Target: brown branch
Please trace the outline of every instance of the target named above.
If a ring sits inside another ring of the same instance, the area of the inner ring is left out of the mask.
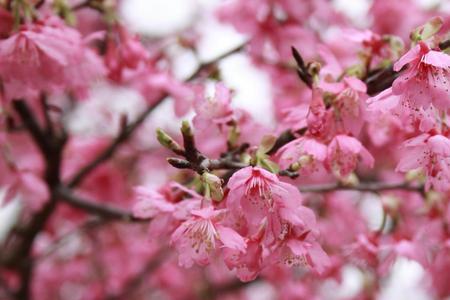
[[[394,183],[374,182],[371,183],[360,183],[354,186],[348,186],[337,183],[326,184],[322,184],[307,186],[303,186],[299,188],[301,192],[306,193],[323,193],[336,191],[341,190],[350,190],[364,192],[378,192],[392,190],[403,190],[423,193],[425,187],[421,186],[415,186],[405,182],[401,183]]]
[[[67,183],[67,186],[72,188],[80,184],[88,174],[92,172],[95,168],[112,157],[116,150],[124,143],[129,139],[134,132],[146,119],[151,112],[159,106],[168,95],[164,94],[153,104],[148,107],[144,112],[139,115],[137,119],[129,125],[122,129],[118,136],[114,139],[106,149],[90,162],[86,165],[74,175],[72,179]]]
[[[103,6],[102,6],[101,2],[94,0],[87,0],[85,1],[80,3],[76,5],[71,8],[72,11],[76,11],[85,8],[90,8],[94,10],[96,10],[101,13],[104,12]]]
[[[367,78],[365,82],[367,86],[367,93],[369,96],[373,96],[379,93],[392,86],[394,81],[400,74],[400,72],[395,72],[392,65],[387,68],[383,69],[374,70],[369,73]]]
[[[31,136],[33,140],[40,150],[44,157],[49,151],[49,146],[44,131],[42,130],[34,116],[31,112],[28,106],[24,100],[14,100],[12,104],[14,109],[18,113],[25,128],[29,131]]]
[[[63,148],[67,140],[67,137],[64,131],[57,135],[52,131],[44,132],[40,126],[24,100],[14,100],[12,104],[14,108],[31,137],[38,147],[45,160],[46,165],[45,174],[45,181],[51,193],[50,197],[41,210],[32,216],[29,222],[15,231],[16,236],[10,238],[10,242],[5,246],[7,250],[1,257],[1,265],[17,270],[20,278],[20,285],[19,289],[15,295],[17,299],[29,299],[30,295],[30,286],[33,270],[33,262],[31,258],[31,252],[34,241],[39,232],[43,229],[47,221],[56,207],[57,203],[56,198],[53,192],[53,188],[59,184],[60,178],[60,168]]]
[[[131,212],[115,207],[110,206],[105,204],[95,203],[94,201],[85,199],[81,197],[74,195],[68,188],[63,186],[59,186],[56,192],[57,196],[61,198],[61,202],[62,201],[74,207],[84,211],[90,214],[95,215],[101,217],[105,219],[115,220],[127,222],[145,222],[150,220],[148,219],[140,219],[133,216]]]
[[[92,172],[97,166],[111,158],[117,149],[131,137],[134,132],[146,119],[163,101],[169,94],[164,93],[156,102],[148,107],[145,111],[141,113],[136,120],[124,128],[120,133],[103,152],[80,170],[73,177],[67,184],[68,187],[72,188],[80,184],[88,174]],[[211,61],[202,63],[193,74],[186,79],[186,81],[191,81],[201,75],[203,71],[208,69],[221,60],[244,49],[246,44],[242,44],[230,50]]]
[[[450,39],[445,41],[444,41],[439,44],[439,46],[440,50],[444,50],[450,47]]]

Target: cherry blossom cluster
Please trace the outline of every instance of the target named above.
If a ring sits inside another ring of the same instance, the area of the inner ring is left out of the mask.
[[[0,0],[0,299],[177,299],[388,299],[390,283],[402,261],[417,268],[422,276],[415,286],[435,300],[450,297],[450,224],[450,16],[443,2],[426,8],[414,0],[372,0],[366,13],[357,18],[334,0],[228,0],[209,6],[198,0],[196,16],[188,26],[165,36],[139,35],[122,15],[125,0]],[[271,87],[266,99],[246,99],[251,105],[242,105],[243,92],[223,67],[234,59],[242,60]],[[234,30],[240,41],[212,59],[204,60],[201,52],[208,34],[204,29],[211,24],[226,31]],[[350,291],[345,290],[347,280],[354,280],[358,287]],[[193,63],[189,72],[180,71],[180,61],[183,66]],[[259,107],[272,107],[261,114]]]

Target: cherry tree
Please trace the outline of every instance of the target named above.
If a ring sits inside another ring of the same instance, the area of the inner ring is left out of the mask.
[[[434,300],[449,297],[450,239],[450,132],[448,123],[450,104],[450,15],[438,6],[425,9],[412,0],[373,0],[364,27],[327,0],[228,0],[205,12],[207,17],[232,27],[244,37],[244,42],[205,62],[198,53],[203,34],[196,22],[182,30],[156,38],[138,36],[121,18],[120,1],[100,0],[0,0],[0,299],[260,299],[269,292],[273,299],[379,299],[397,261],[404,259],[414,262],[424,273],[421,285]],[[254,119],[254,113],[235,104],[236,92],[224,79],[220,61],[241,54],[270,79],[273,105],[274,124],[261,123]],[[363,281],[351,296],[330,295],[329,288],[339,289],[349,268],[358,273]],[[174,50],[196,57],[196,68],[183,78],[176,71]],[[99,101],[98,90],[102,90],[120,100]],[[171,101],[169,115],[160,108]],[[114,108],[119,105],[130,108],[127,113]],[[170,126],[159,123],[162,118],[170,119]],[[138,95],[139,101],[132,100],[130,95]]]

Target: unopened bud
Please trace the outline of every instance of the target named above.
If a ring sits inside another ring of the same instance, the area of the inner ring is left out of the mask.
[[[183,150],[179,144],[171,137],[165,132],[161,129],[159,127],[156,131],[157,139],[162,146],[178,154],[183,152]]]
[[[417,180],[421,181],[424,180],[425,176],[422,170],[420,169],[417,169],[409,171],[405,174],[405,178],[407,182],[411,182]]]
[[[427,22],[423,25],[417,28],[410,34],[410,38],[413,42],[417,42],[422,40],[426,40],[438,33],[441,28],[443,24],[443,19],[440,17],[434,17]]]
[[[302,167],[307,166],[309,164],[313,161],[313,157],[310,155],[302,155],[298,160],[298,162],[301,168]]]
[[[276,142],[277,138],[275,136],[271,135],[265,135],[262,139],[262,140],[258,149],[258,153],[261,154],[265,154],[269,152],[274,146]]]
[[[182,121],[181,131],[184,137],[185,136],[193,136],[192,130],[190,125],[188,121],[184,120],[185,121]]]
[[[296,162],[292,164],[289,167],[289,169],[295,172],[299,170],[300,170],[301,166],[302,165],[298,162]]]
[[[222,187],[222,179],[221,179],[217,176],[211,173],[205,172],[202,175],[202,179],[204,183],[205,187],[205,197],[210,198],[215,201],[220,201],[223,199],[224,195]]]
[[[355,173],[354,174],[353,172],[348,175],[340,179],[341,184],[345,186],[356,186],[359,184],[359,180]]]

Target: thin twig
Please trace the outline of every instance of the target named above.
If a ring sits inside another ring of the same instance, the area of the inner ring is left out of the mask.
[[[120,133],[103,152],[80,170],[74,176],[67,184],[68,187],[72,188],[80,184],[88,174],[92,172],[96,167],[107,160],[112,157],[116,150],[131,137],[134,132],[146,119],[163,101],[169,94],[164,93],[157,101],[148,107],[145,111],[141,113],[136,120],[124,128]],[[230,50],[211,61],[200,64],[196,71],[187,78],[186,81],[191,81],[199,76],[204,70],[208,69],[221,60],[244,49],[245,43]]]
[[[45,181],[48,187],[51,192],[50,197],[43,207],[17,232],[17,236],[11,238],[10,251],[6,252],[1,259],[2,265],[18,270],[20,280],[20,286],[16,294],[16,298],[25,300],[30,298],[30,287],[33,274],[34,261],[31,258],[31,251],[35,238],[44,227],[52,213],[55,209],[57,204],[53,188],[59,185],[60,177],[60,168],[62,159],[62,151],[67,140],[67,137],[64,131],[59,135],[54,135],[42,130],[27,104],[24,100],[13,100],[13,106],[27,130],[38,147],[45,160],[46,165],[45,174]]]
[[[442,50],[444,50],[450,47],[450,39],[445,41],[444,41],[439,44],[439,48]]]
[[[391,190],[400,190],[413,191],[422,193],[424,190],[424,186],[415,186],[405,182],[399,183],[370,182],[372,183],[360,183],[354,186],[348,186],[337,183],[325,184],[321,184],[308,186],[304,186],[299,188],[301,192],[308,193],[320,193],[331,192],[341,190],[350,190],[364,192],[377,192]]]
[[[95,203],[94,201],[85,199],[81,197],[74,195],[71,190],[63,186],[57,187],[57,196],[60,197],[63,202],[69,204],[73,207],[80,209],[90,214],[98,216],[107,219],[123,221],[128,222],[140,222],[149,221],[149,219],[144,220],[134,217],[131,212],[115,207],[109,206],[105,204]]]

